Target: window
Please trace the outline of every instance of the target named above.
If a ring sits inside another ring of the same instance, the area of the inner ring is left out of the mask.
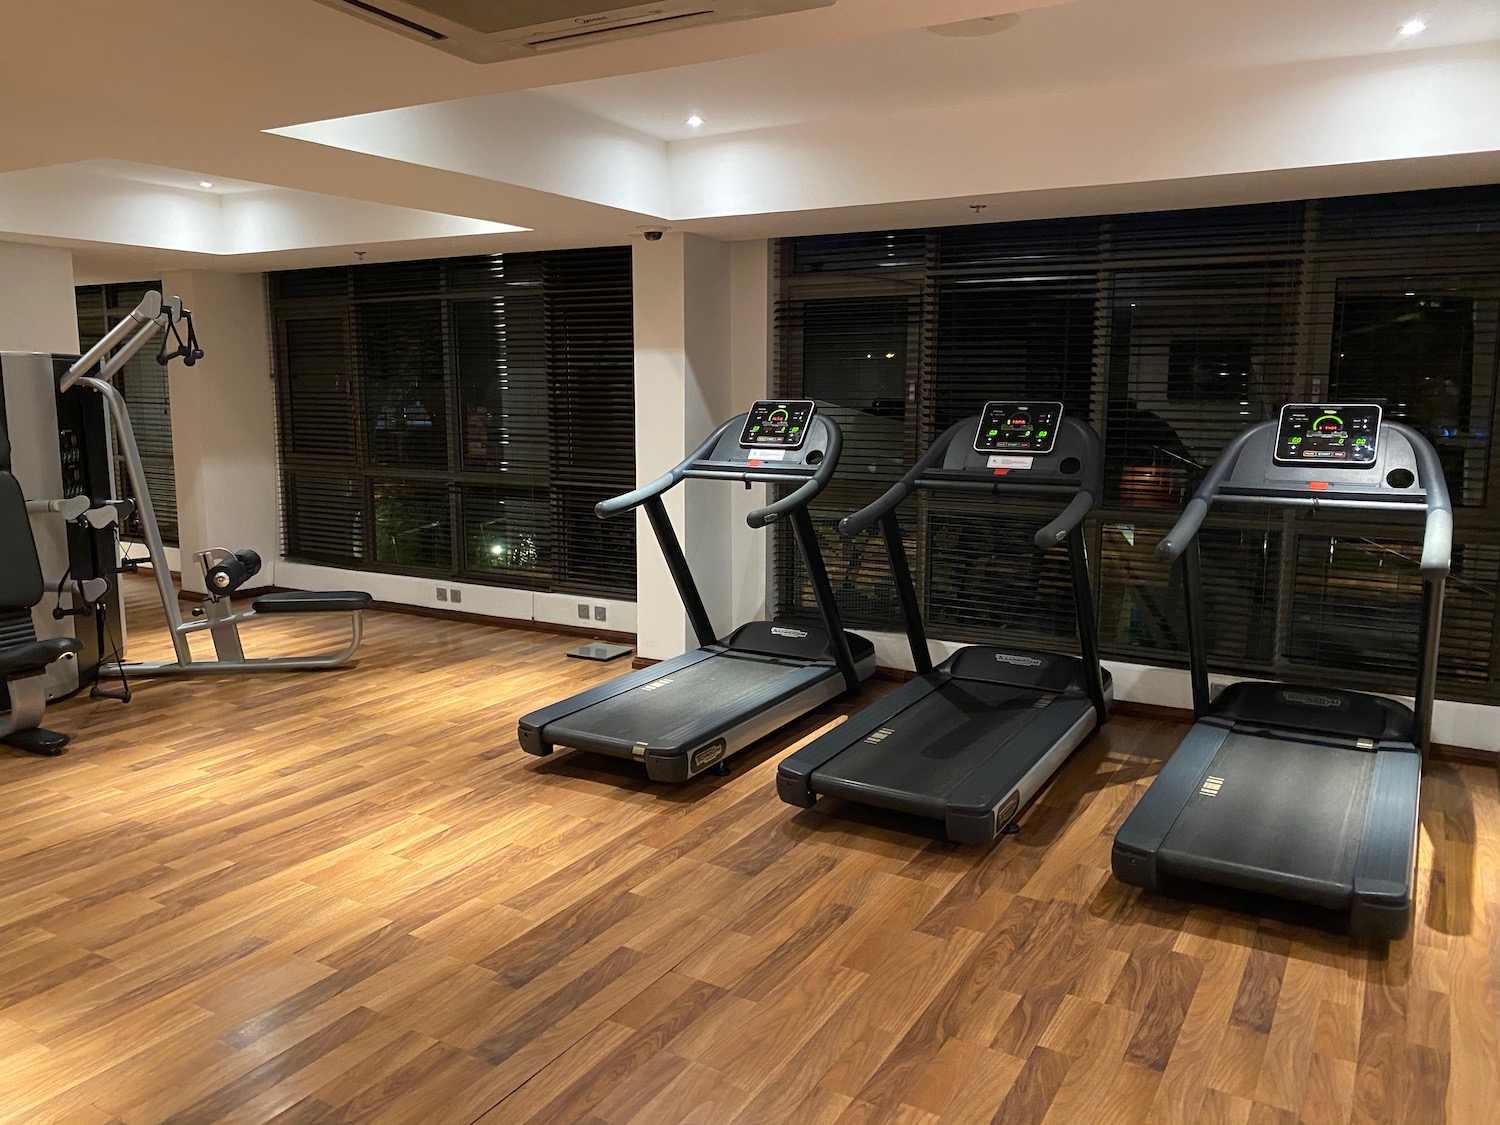
[[[776,392],[817,398],[846,431],[846,459],[816,513],[842,608],[852,625],[898,632],[901,624],[878,535],[843,540],[837,519],[877,496],[942,430],[997,396],[1058,399],[1099,431],[1105,443],[1107,495],[1087,531],[1105,656],[1137,662],[1183,664],[1187,647],[1181,590],[1153,554],[1155,546],[1228,439],[1291,399],[1370,399],[1426,434],[1439,450],[1458,511],[1454,575],[1449,585],[1439,683],[1448,697],[1494,702],[1500,695],[1493,627],[1500,570],[1500,494],[1492,481],[1500,349],[1500,186],[1225,208],[789,239],[777,247]],[[1413,560],[1421,531],[1301,514],[1231,510],[1215,514],[1202,538],[1211,648],[1217,668],[1247,674],[1312,675],[1358,686],[1410,691],[1420,582]],[[1008,638],[1066,645],[1074,627],[1063,559],[1034,552],[1028,538],[1044,515],[919,495],[902,508],[908,548],[933,636],[962,641]],[[775,555],[775,586],[783,613],[810,614],[811,600],[789,541]]]
[[[634,521],[598,521],[592,506],[634,483],[634,356],[630,250],[608,248],[297,271],[271,275],[269,283],[275,328],[285,547],[289,558],[326,565],[458,578],[473,582],[631,599],[636,595]]]
[[[168,369],[156,362],[157,349],[149,344],[125,365],[114,381],[126,402],[164,544],[175,547],[179,541],[177,500],[173,450]],[[86,352],[138,305],[148,291],[161,291],[161,281],[139,282],[76,288],[76,296],[81,346]],[[116,454],[115,479],[125,498],[135,498],[123,458]],[[140,537],[139,516],[132,515],[123,530],[125,537]]]

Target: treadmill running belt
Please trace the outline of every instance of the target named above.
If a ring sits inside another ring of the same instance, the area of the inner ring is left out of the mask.
[[[1043,699],[1054,699],[1054,709],[1066,701],[1029,689],[976,681],[947,680],[890,720],[883,729],[893,732],[871,742],[868,738],[854,744],[813,775],[817,792],[943,820],[951,797],[976,770],[992,761],[998,752],[1047,712],[1036,705]],[[1017,756],[1013,780],[995,796],[1000,800],[1037,760],[1035,754]],[[1086,698],[1079,696],[1079,714],[1092,708]]]
[[[1205,778],[1176,819],[1157,854],[1163,874],[1278,895],[1337,910],[1348,909],[1376,756],[1370,752],[1231,733],[1219,750]]]
[[[839,673],[831,663],[797,665],[725,652],[575,712],[547,725],[547,736],[558,745],[587,749],[609,747],[626,754],[640,742],[659,749],[689,748],[718,735],[737,720],[753,716],[782,699],[798,693],[828,677]]]

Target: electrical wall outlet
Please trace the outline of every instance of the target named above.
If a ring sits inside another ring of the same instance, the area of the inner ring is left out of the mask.
[[[577,606],[578,618],[586,620],[589,618],[589,605],[580,603]]]
[[[448,602],[448,593],[447,588],[441,587],[436,588],[436,600],[439,602]]]
[[[594,617],[596,621],[607,621],[607,610],[605,606],[594,606]]]
[[[450,588],[450,601],[455,604],[463,602],[463,593],[461,589],[457,588]]]

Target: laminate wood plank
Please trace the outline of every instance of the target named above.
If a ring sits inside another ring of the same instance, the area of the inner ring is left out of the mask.
[[[1493,769],[1431,762],[1423,792],[1416,917],[1410,937],[1387,948],[1123,887],[1109,877],[1109,841],[1181,735],[1181,724],[1120,714],[1068,762],[1020,819],[1020,833],[981,850],[948,844],[931,823],[826,800],[810,811],[784,807],[773,795],[777,757],[839,721],[856,703],[825,708],[735,759],[730,774],[671,787],[650,783],[636,764],[572,753],[529,759],[514,744],[516,715],[619,672],[563,659],[571,639],[372,611],[359,666],[328,674],[142,683],[130,707],[71,699],[48,716],[76,737],[69,755],[50,761],[0,754],[0,1120],[35,1125],[306,1125],[360,1121],[383,1125],[831,1125],[1068,1124],[1127,1125],[1474,1125],[1500,1102],[1500,790]],[[148,583],[128,582],[133,642],[142,658],[165,651]],[[256,628],[261,652],[316,644],[319,629],[295,620]]]

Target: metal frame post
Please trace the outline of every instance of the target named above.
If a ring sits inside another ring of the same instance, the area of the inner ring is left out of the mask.
[[[1199,541],[1196,531],[1185,549],[1181,564],[1183,572],[1186,604],[1190,676],[1195,717],[1200,718],[1207,714],[1210,705],[1208,655]]]
[[[924,624],[921,614],[918,594],[911,573],[896,507],[881,516],[880,525],[900,604],[916,671],[921,676],[934,670]]]
[[[829,635],[836,663],[845,680],[849,693],[857,693],[862,685],[852,654],[810,515],[805,506],[793,509],[791,519],[795,537],[812,585],[823,623]]]
[[[1097,623],[1082,525],[1074,527],[1068,534],[1068,552],[1074,593],[1075,613],[1081,652],[1088,676],[1088,694],[1096,710],[1097,724],[1102,726],[1106,720],[1108,712],[1103,683]]]
[[[718,639],[687,560],[661,497],[653,496],[644,501],[643,506],[662,550],[666,562],[693,627],[699,646],[715,644]]]

